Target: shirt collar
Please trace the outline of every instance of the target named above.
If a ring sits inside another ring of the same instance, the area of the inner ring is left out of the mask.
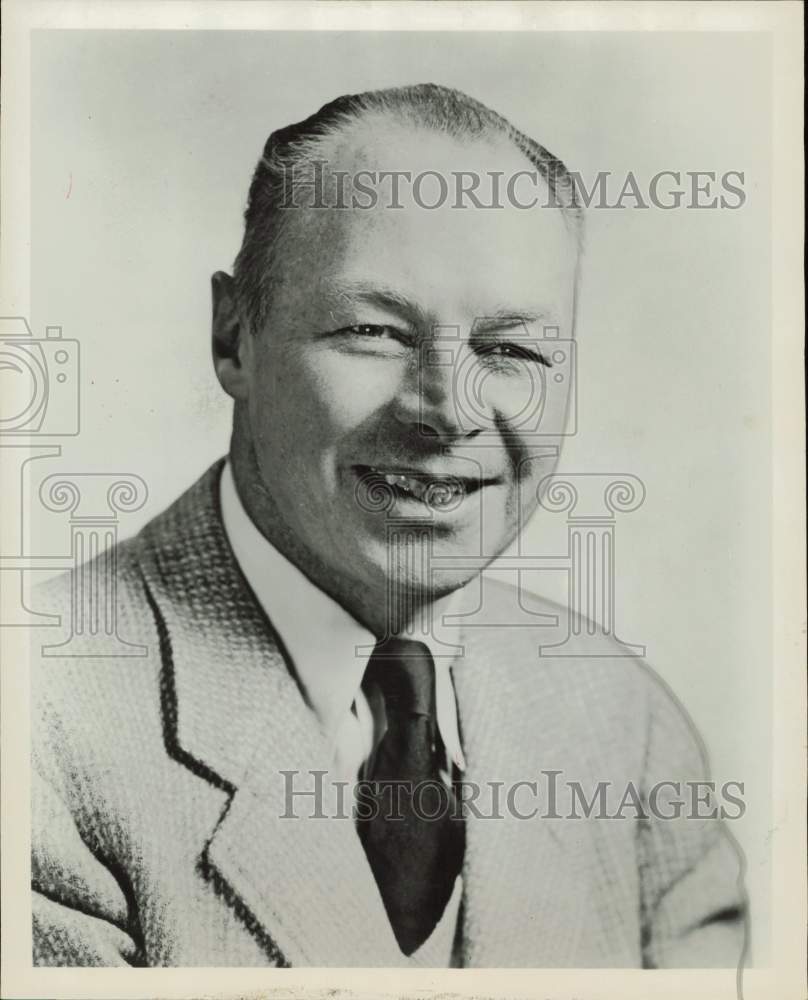
[[[314,584],[263,536],[247,513],[237,492],[229,459],[223,467],[220,490],[221,508],[225,531],[237,561],[254,594],[286,646],[305,697],[327,737],[333,738],[358,694],[369,656],[376,643],[376,637],[328,595]],[[457,639],[457,626],[443,624],[443,616],[460,610],[462,590],[434,604],[435,633],[419,636],[432,653],[436,668],[436,694],[438,723],[444,743],[458,767],[463,767],[453,686],[449,669],[452,658],[450,653]]]

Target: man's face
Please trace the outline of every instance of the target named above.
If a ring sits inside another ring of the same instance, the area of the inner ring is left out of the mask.
[[[247,424],[262,486],[283,526],[285,548],[351,584],[382,593],[391,576],[389,531],[430,524],[433,559],[442,560],[439,576],[420,564],[406,568],[412,583],[445,591],[461,585],[479,570],[467,557],[489,560],[506,548],[536,508],[538,482],[554,467],[570,377],[552,343],[542,344],[545,328],[571,338],[576,254],[574,239],[557,208],[453,208],[454,192],[438,210],[420,208],[405,190],[400,208],[390,209],[385,186],[376,209],[291,209],[281,244],[267,323],[241,347],[247,383]],[[389,124],[338,141],[330,165],[341,170],[438,170],[448,178],[456,170],[504,171],[506,177],[531,167],[522,154],[507,141],[469,143]],[[432,204],[438,187],[424,185],[421,200]]]

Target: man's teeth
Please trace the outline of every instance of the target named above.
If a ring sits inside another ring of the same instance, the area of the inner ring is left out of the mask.
[[[418,500],[425,501],[434,506],[442,506],[465,492],[463,484],[455,479],[437,479],[431,480],[399,473],[386,473],[379,470],[373,469],[387,484],[411,495]]]

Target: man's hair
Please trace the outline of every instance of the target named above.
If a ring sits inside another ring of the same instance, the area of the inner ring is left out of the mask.
[[[252,331],[259,333],[267,319],[271,290],[272,270],[276,263],[274,250],[282,228],[282,217],[291,213],[278,208],[289,195],[289,178],[299,177],[300,171],[311,167],[327,140],[370,115],[388,115],[402,123],[431,130],[462,139],[476,139],[499,135],[505,136],[523,153],[548,186],[552,205],[561,210],[579,240],[582,232],[582,212],[575,184],[564,163],[538,143],[517,129],[503,116],[458,90],[434,84],[418,84],[338,97],[304,120],[271,132],[251,181],[245,213],[245,230],[242,245],[234,264],[234,279],[238,300]]]

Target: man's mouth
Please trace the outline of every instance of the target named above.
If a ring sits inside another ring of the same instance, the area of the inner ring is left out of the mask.
[[[408,468],[359,465],[353,468],[367,490],[383,491],[398,499],[417,501],[437,510],[448,510],[454,508],[467,496],[474,493],[494,480],[477,477],[456,476],[449,474],[441,474]]]

